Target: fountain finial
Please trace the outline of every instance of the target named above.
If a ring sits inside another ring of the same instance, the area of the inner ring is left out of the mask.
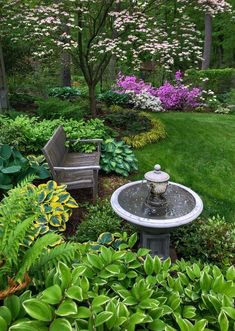
[[[154,167],[154,170],[157,172],[161,170],[161,168],[160,164],[156,164]]]

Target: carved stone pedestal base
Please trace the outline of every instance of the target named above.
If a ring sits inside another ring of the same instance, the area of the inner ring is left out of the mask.
[[[168,258],[170,254],[170,234],[151,234],[144,231],[140,233],[140,246],[151,250],[150,254],[153,256],[157,255],[158,256],[164,259]]]

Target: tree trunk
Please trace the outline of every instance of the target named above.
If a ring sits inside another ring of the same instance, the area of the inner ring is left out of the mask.
[[[3,111],[8,109],[9,108],[8,95],[7,85],[6,78],[5,68],[2,48],[0,43],[0,112],[4,112]]]
[[[71,87],[71,58],[69,53],[65,51],[63,51],[61,55],[61,82],[63,87],[67,86]]]
[[[95,85],[91,84],[93,85],[89,85],[89,104],[90,112],[92,116],[92,117],[96,117],[97,115],[96,102]]]
[[[205,28],[205,34],[204,45],[203,58],[202,65],[202,69],[208,69],[210,65],[211,50],[212,40],[212,17],[210,14],[206,13],[204,18]]]

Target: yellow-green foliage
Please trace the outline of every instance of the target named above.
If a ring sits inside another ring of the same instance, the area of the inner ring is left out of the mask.
[[[69,219],[72,213],[72,209],[78,207],[76,202],[66,190],[66,185],[59,185],[54,181],[50,181],[46,184],[39,185],[36,189],[38,193],[37,197],[40,208],[40,212],[41,214],[38,219],[35,223],[36,228],[40,228],[40,234],[44,234],[51,230],[62,231],[66,231],[66,223]]]
[[[141,133],[137,135],[127,137],[123,137],[124,142],[134,148],[141,148],[150,143],[156,142],[157,141],[162,138],[166,138],[166,133],[164,124],[158,119],[153,118],[151,115],[144,112],[141,112],[140,114],[150,119],[152,126],[151,130],[147,132]]]

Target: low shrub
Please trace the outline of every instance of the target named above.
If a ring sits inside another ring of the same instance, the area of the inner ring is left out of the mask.
[[[106,140],[102,143],[101,152],[101,160],[100,164],[103,171],[107,173],[116,173],[123,176],[128,176],[132,172],[138,170],[137,164],[137,160],[135,156],[130,147],[130,146],[126,145],[123,141],[117,141],[111,138]]]
[[[235,110],[235,87],[233,90],[232,88],[230,92],[226,94],[225,102]]]
[[[29,153],[35,153],[40,152],[43,147],[50,138],[55,130],[59,125],[63,125],[69,139],[73,139],[76,140],[80,138],[99,138],[106,139],[110,134],[110,129],[106,127],[102,121],[98,119],[92,119],[87,121],[83,120],[78,121],[71,119],[67,120],[63,119],[46,120],[40,121],[37,117],[19,116],[14,119],[9,118],[4,116],[0,116],[0,128],[1,134],[0,139],[0,143],[5,144],[10,144],[16,147],[21,151]],[[76,147],[86,151],[87,146],[83,146],[78,146]],[[75,150],[76,146],[73,146]]]
[[[172,265],[170,259],[162,261],[156,256],[153,258],[147,254],[148,250],[142,248],[135,252],[129,250],[136,242],[137,238],[135,234],[128,239],[128,244],[119,245],[119,251],[102,246],[98,250],[94,250],[88,246],[80,246],[80,260],[72,267],[59,261],[57,268],[49,272],[45,284],[45,289],[33,295],[29,290],[19,297],[15,296],[5,299],[0,322],[8,331],[32,329],[56,331],[60,329],[67,330],[77,329],[86,330],[110,330],[117,331],[126,330],[130,331],[139,330],[193,331],[219,330],[228,331],[233,329],[235,314],[234,304],[235,292],[235,269],[232,265],[227,271],[223,272],[216,266],[203,265],[196,263],[190,264],[183,261],[179,261]]]
[[[202,260],[202,261],[219,265],[230,264],[235,264],[235,232],[234,225],[227,222],[222,217],[217,216],[207,219],[208,220],[199,219],[191,224],[177,229],[172,235],[173,240],[179,255],[186,259]]]
[[[142,115],[149,119],[151,123],[152,127],[149,131],[137,134],[131,135],[133,136],[127,136],[122,138],[125,142],[127,144],[134,148],[141,148],[150,143],[156,142],[157,141],[166,137],[166,133],[164,124],[158,119],[154,118],[149,114],[144,113],[140,113],[140,115]]]
[[[194,86],[198,86],[202,88],[207,90],[209,89],[215,92],[215,94],[222,94],[227,93],[230,89],[235,87],[235,69],[233,68],[226,68],[222,69],[214,69],[200,70],[190,69],[186,71],[185,77],[188,83],[194,84],[192,85]]]
[[[84,116],[88,114],[88,101],[84,99],[80,98],[80,99],[73,103],[70,102],[66,100],[61,100],[54,98],[51,98],[47,99],[43,99],[36,101],[37,109],[35,109],[35,113],[43,119],[59,119],[57,118],[71,119],[80,120],[84,118]]]
[[[75,98],[80,96],[81,94],[81,92],[79,88],[75,87],[71,87],[67,86],[68,87],[57,87],[49,89],[48,94],[49,96],[58,98],[64,100],[71,100]]]
[[[119,105],[123,106],[124,105],[128,105],[129,103],[129,99],[130,99],[128,94],[124,93],[120,93],[110,90],[98,95],[97,99],[102,102],[104,102],[108,105]]]
[[[9,98],[10,106],[17,109],[17,108],[21,108],[26,106],[34,104],[35,100],[36,99],[32,96],[28,94],[24,93],[20,93],[14,92],[16,93],[11,93],[9,94]]]
[[[38,159],[32,156],[29,159],[24,157],[20,152],[13,147],[5,144],[3,145],[0,144],[0,192],[1,190],[5,191],[10,189],[25,178],[33,174],[37,178],[44,179],[50,177],[50,173],[47,168],[44,162],[44,158]]]
[[[127,109],[120,108],[119,107],[117,111],[113,111],[103,117],[104,120],[107,125],[117,131],[119,136],[123,137],[124,136],[135,135],[144,132],[148,131],[152,128],[152,124],[150,119],[142,113],[142,114],[131,109]]]
[[[106,232],[111,232],[111,233],[127,231],[130,234],[134,232],[134,227],[130,226],[127,222],[124,223],[114,212],[112,208],[109,200],[103,200],[94,205],[87,205],[87,213],[84,219],[79,226],[74,240],[79,242],[96,241],[100,234]]]

